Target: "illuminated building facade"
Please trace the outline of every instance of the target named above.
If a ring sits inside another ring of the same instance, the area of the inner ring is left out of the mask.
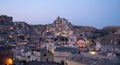
[[[0,65],[13,65],[13,54],[12,47],[0,47]]]

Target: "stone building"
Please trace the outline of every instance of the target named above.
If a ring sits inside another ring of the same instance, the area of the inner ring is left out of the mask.
[[[13,18],[6,15],[1,15],[0,18],[0,25],[10,25],[11,24],[12,26],[13,22]]]
[[[16,47],[15,51],[14,49],[15,54],[14,55],[16,60],[23,61],[24,60],[28,62],[33,61],[37,61],[50,62],[54,61],[54,54],[47,50],[48,49],[42,48],[33,48],[23,47],[25,48],[20,47]]]
[[[77,54],[78,53],[78,49],[74,48],[66,47],[57,47],[54,51],[54,61],[57,62],[65,61],[66,63],[66,59],[74,54]]]

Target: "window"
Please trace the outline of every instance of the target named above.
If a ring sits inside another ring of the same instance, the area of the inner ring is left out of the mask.
[[[2,19],[0,23],[1,24],[2,24],[3,26],[4,22]]]
[[[27,57],[30,58],[30,56]]]
[[[46,54],[43,55],[46,56]]]

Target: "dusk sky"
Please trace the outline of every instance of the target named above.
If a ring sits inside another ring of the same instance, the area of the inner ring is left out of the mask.
[[[75,25],[92,26],[97,28],[101,28],[105,26],[120,26],[120,0],[0,0],[0,15],[5,15],[12,16],[14,19],[14,21],[24,21],[28,23],[29,24],[48,24],[53,22],[56,18],[56,17],[60,16],[60,17],[68,19],[68,21]]]

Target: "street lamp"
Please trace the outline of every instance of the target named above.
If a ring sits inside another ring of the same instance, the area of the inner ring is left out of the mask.
[[[97,54],[96,51],[90,51],[91,56],[92,55],[96,55]]]
[[[12,30],[15,28],[11,27],[9,28]]]
[[[6,58],[5,61],[6,64],[11,65],[13,64],[13,62],[12,58]]]

